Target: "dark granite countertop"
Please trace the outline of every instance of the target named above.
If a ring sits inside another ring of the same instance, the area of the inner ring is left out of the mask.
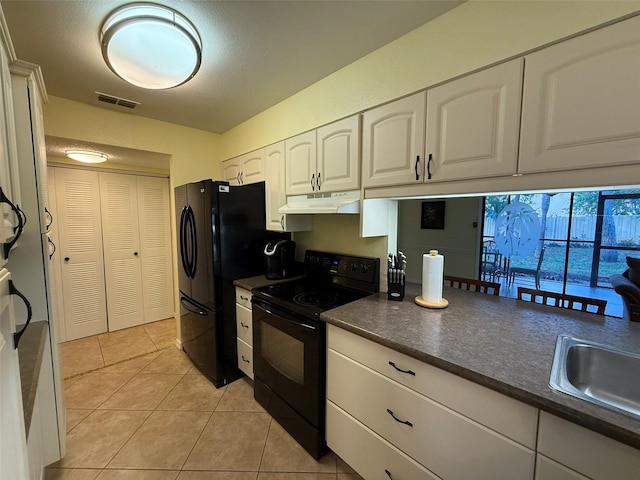
[[[292,277],[287,279],[271,280],[266,278],[265,275],[261,275],[242,279],[238,279],[233,282],[233,285],[250,290],[254,288],[280,283],[303,277],[303,276]]]
[[[20,340],[18,351],[20,367],[21,384],[24,416],[26,433],[28,435],[35,402],[41,368],[46,342],[48,339],[48,322],[44,321],[40,321],[30,323]],[[17,325],[18,329],[22,328],[22,325]]]
[[[522,401],[636,448],[640,448],[640,419],[620,413],[553,391],[548,384],[558,334],[566,334],[584,340],[593,341],[640,354],[640,325],[615,318],[539,305],[504,297],[499,297],[445,287],[442,296],[450,301],[446,309],[427,309],[414,304],[414,297],[421,294],[420,285],[408,284],[403,302],[388,301],[385,293],[379,293],[323,313],[319,316],[324,321]],[[640,376],[629,381],[640,381]]]

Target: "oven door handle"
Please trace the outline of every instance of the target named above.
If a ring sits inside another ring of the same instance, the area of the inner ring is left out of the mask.
[[[274,307],[266,303],[256,299],[254,295],[253,300],[253,308],[258,308],[268,314],[278,318],[295,327],[301,327],[307,330],[315,332],[318,328],[317,326],[309,323],[300,317],[296,317],[289,313]]]

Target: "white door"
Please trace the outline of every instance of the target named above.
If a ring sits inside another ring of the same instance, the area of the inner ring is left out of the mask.
[[[425,131],[425,108],[426,96],[425,92],[421,92],[368,111],[363,113],[362,144],[362,185],[366,187],[405,184],[423,182]]]
[[[516,173],[522,83],[523,59],[517,59],[445,84],[427,91],[426,138],[425,156],[427,161],[426,182],[507,175]]]
[[[64,301],[62,289],[60,242],[58,234],[59,228],[59,220],[56,213],[57,209],[56,202],[56,185],[55,178],[56,168],[48,168],[47,177],[50,204],[51,220],[51,224],[47,236],[47,249],[49,274],[48,279],[48,287],[51,291],[50,305],[52,310],[49,314],[57,331],[59,341],[64,342],[67,340],[64,313]]]
[[[240,157],[240,178],[241,184],[248,184],[262,181],[265,179],[264,164],[264,149],[261,149],[245,154]]]
[[[519,163],[519,171],[523,173],[583,168],[640,162],[640,117],[638,110],[640,99],[640,18],[636,17],[547,48],[526,57]]]
[[[18,350],[14,348],[13,337],[15,330],[15,322],[12,301],[9,291],[10,273],[3,268],[0,272],[0,426],[0,478],[5,479],[25,480],[29,478],[26,438],[19,367]]]
[[[141,251],[141,268],[144,309],[144,323],[174,317],[174,304],[172,258],[169,182],[167,178],[160,178],[137,176],[137,185],[139,224]]]
[[[109,332],[142,324],[144,320],[143,313],[142,286],[140,259],[140,242],[138,220],[138,202],[136,177],[132,175],[105,173],[99,173],[102,220],[102,224],[108,320]]]
[[[316,184],[316,154],[316,131],[314,130],[285,140],[286,190],[286,195],[296,195],[314,193],[317,191]]]
[[[98,172],[59,168],[55,171],[59,245],[58,251],[62,260],[61,267],[65,326],[68,341],[75,339],[106,332],[107,324],[100,205]]]
[[[358,190],[360,182],[360,114],[350,117],[319,128],[317,130],[317,148],[318,152],[317,165],[317,191],[328,192],[352,190]]]
[[[286,204],[285,183],[285,165],[284,142],[280,142],[275,144],[265,147],[265,178],[266,200],[266,226],[268,230],[278,231],[282,231],[284,227],[283,222],[283,215],[278,213],[278,208]]]

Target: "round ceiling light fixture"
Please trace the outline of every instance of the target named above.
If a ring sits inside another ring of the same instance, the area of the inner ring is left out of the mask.
[[[67,150],[65,153],[67,157],[79,162],[88,163],[100,163],[108,161],[108,155],[100,152],[87,151],[79,150]]]
[[[196,29],[190,21],[178,12],[165,6],[149,3],[136,3],[121,7],[110,14],[102,26],[100,36],[103,57],[110,69],[122,79],[138,87],[149,89],[169,89],[180,85],[190,80],[200,68],[202,47],[201,39]]]

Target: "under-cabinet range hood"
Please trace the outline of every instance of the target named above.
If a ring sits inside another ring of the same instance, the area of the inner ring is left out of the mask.
[[[278,209],[278,213],[283,214],[356,214],[360,213],[360,191],[348,191],[346,192],[339,192],[292,196],[287,196],[287,204]]]

